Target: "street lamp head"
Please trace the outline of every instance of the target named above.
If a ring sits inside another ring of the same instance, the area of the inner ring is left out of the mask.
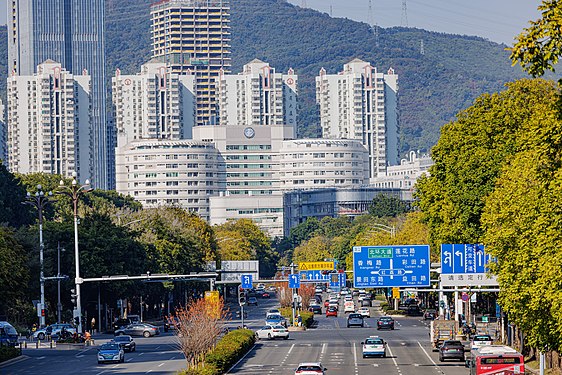
[[[74,179],[78,176],[77,175],[76,171],[73,171],[72,174],[71,174]]]
[[[42,185],[40,184],[39,185],[38,183],[37,188],[40,192],[42,189]]]
[[[76,179],[73,179],[72,181],[72,185],[75,186],[77,183]]]
[[[90,181],[91,180],[87,179],[86,178],[85,185],[90,185]]]
[[[60,188],[61,187],[64,186],[64,181],[61,179],[59,183]]]
[[[31,197],[31,193],[29,192],[28,191],[26,195],[28,199],[29,198]]]

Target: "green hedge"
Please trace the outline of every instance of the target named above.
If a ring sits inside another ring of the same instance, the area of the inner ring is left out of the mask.
[[[21,353],[20,349],[17,347],[4,346],[0,346],[0,362],[3,362],[13,358],[17,357],[22,354]]]
[[[255,335],[252,330],[244,329],[238,329],[232,331],[227,334],[218,342],[216,346],[206,357],[206,362],[204,367],[197,369],[188,369],[178,374],[185,375],[218,375],[223,374],[228,370],[253,347],[255,340]]]
[[[302,322],[303,326],[309,328],[312,324],[314,320],[314,313],[307,311],[299,311],[301,312],[297,312],[297,316],[300,313],[302,320]],[[288,307],[286,308],[281,308],[279,309],[281,314],[285,317],[286,317],[290,325],[292,325],[292,308]]]

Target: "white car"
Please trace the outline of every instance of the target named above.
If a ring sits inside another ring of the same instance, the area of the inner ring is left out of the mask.
[[[344,300],[345,301],[352,301],[353,299],[353,297],[352,296],[348,294],[349,295],[345,295]]]
[[[348,312],[352,313],[355,312],[355,305],[353,301],[346,301],[344,304],[344,313],[348,313]]]
[[[325,375],[326,370],[320,362],[306,362],[304,363],[300,363],[294,373],[296,375]]]
[[[366,307],[360,307],[362,308],[358,309],[357,313],[361,314],[364,317],[369,317],[370,319],[370,308]]]
[[[284,326],[280,325],[267,325],[262,327],[258,330],[255,333],[257,339],[266,339],[264,338],[271,339],[282,338],[286,340],[289,338],[289,332]]]
[[[492,339],[490,335],[476,334],[478,335],[475,335],[471,343],[471,350],[476,350],[483,346],[492,345]]]
[[[377,336],[371,336],[367,338],[361,343],[362,349],[363,358],[370,356],[377,356],[386,357],[386,342],[381,338]]]

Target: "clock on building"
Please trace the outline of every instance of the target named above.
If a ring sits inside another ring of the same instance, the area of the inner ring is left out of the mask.
[[[249,127],[248,127],[244,129],[244,135],[248,138],[253,138],[255,134],[255,130],[253,128]]]

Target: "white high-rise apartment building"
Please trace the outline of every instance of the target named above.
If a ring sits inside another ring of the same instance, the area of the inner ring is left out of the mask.
[[[286,75],[277,72],[268,63],[255,59],[243,67],[243,72],[236,75],[232,75],[221,73],[217,83],[219,114],[219,121],[220,125],[255,126],[286,125],[292,127],[296,130],[297,100],[297,76],[291,68]]]
[[[392,165],[398,163],[398,120],[397,107],[398,77],[391,68],[386,74],[380,73],[370,64],[359,59],[355,59],[344,66],[343,71],[338,74],[327,74],[325,69],[320,69],[320,74],[316,79],[317,101],[320,106],[320,116],[323,138],[336,139],[355,139],[360,140],[369,152],[369,169],[371,178],[385,173],[387,165]]]
[[[0,162],[7,166],[7,152],[6,135],[7,133],[5,117],[5,108],[4,104],[0,98]]]
[[[38,173],[59,174],[69,177],[76,171],[79,180],[83,182],[93,175],[93,137],[91,109],[90,75],[74,75],[65,70],[60,64],[49,59],[37,67],[37,73],[33,75],[11,75],[7,81],[8,132],[7,136],[9,169],[13,172],[22,173]]]
[[[118,69],[112,80],[112,91],[115,114],[115,122],[117,133],[117,148],[123,147],[134,141],[141,140],[155,140],[160,139],[175,140],[188,139],[192,138],[192,129],[195,123],[195,75],[171,73],[165,63],[155,62],[150,62],[142,65],[140,74],[134,75],[121,75]]]
[[[62,67],[76,76],[83,75],[86,70],[91,77],[91,81],[92,147],[91,160],[93,168],[89,177],[94,187],[104,189],[111,189],[114,185],[114,163],[112,131],[106,117],[106,90],[104,24],[105,0],[8,0],[8,75],[14,74],[30,76],[36,73],[36,67],[49,59],[61,63]]]
[[[195,73],[197,82],[197,98],[196,121],[197,125],[207,125],[216,124],[216,94],[215,81],[222,69],[228,73],[231,65],[230,50],[230,12],[229,0],[161,0],[151,5],[152,31],[152,56],[168,64],[174,73]]]

